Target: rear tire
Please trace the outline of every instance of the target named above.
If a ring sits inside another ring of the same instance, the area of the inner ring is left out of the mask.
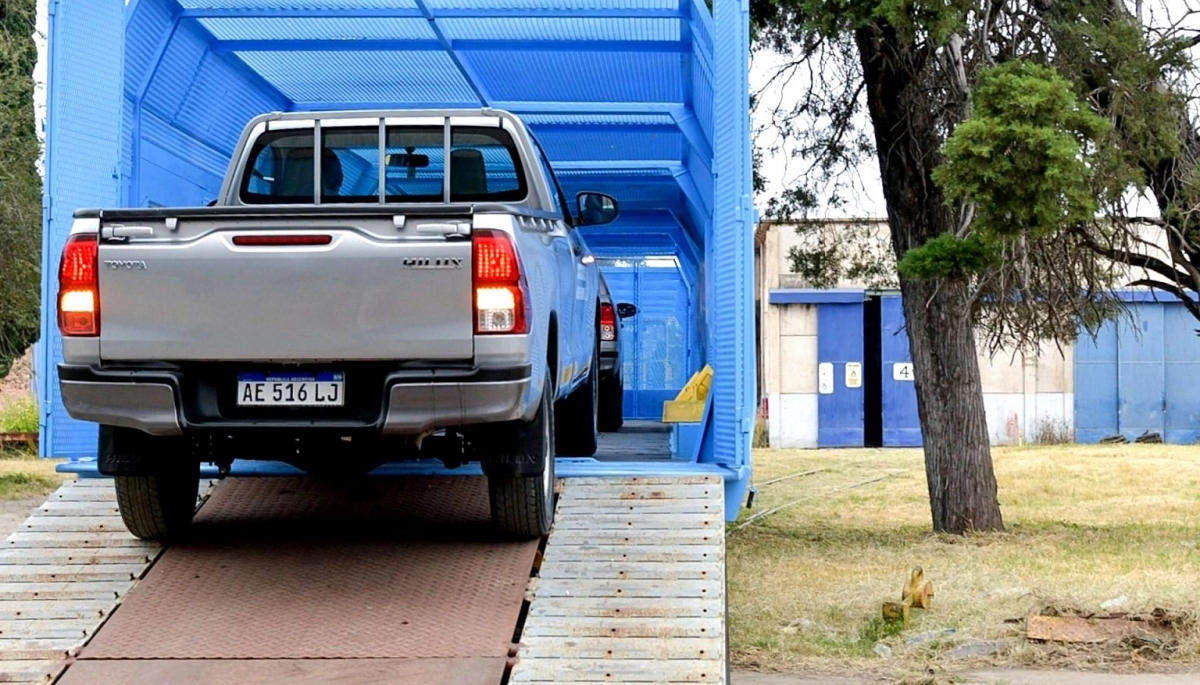
[[[623,426],[623,386],[620,376],[601,378],[599,391],[600,403],[598,424],[600,432],[616,432]]]
[[[541,464],[536,476],[515,476],[503,473],[489,474],[488,481],[492,522],[504,536],[522,539],[536,539],[548,534],[553,524],[554,510],[554,453],[555,417],[550,378],[544,381],[543,396],[535,419],[522,428],[518,441],[519,456],[531,457]]]
[[[558,422],[556,436],[556,451],[558,455],[565,456],[590,457],[596,453],[598,447],[599,373],[598,340],[593,353],[587,380],[555,408]]]
[[[196,510],[200,464],[184,454],[181,461],[172,455],[161,455],[164,461],[155,465],[153,472],[145,475],[114,476],[116,495],[120,514],[130,533],[141,539],[165,543],[181,538],[189,528]]]

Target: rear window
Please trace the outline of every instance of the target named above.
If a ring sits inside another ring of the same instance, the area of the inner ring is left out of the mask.
[[[449,166],[445,157],[445,127],[390,126],[385,130],[386,140],[381,150],[378,127],[324,127],[321,132],[321,203],[378,203],[382,189],[387,203],[442,203],[448,172],[450,202],[511,202],[524,200],[528,192],[518,150],[510,134],[500,127],[455,127],[451,129]],[[255,141],[240,192],[242,202],[249,204],[313,204],[315,188],[314,133],[310,128],[265,132]]]

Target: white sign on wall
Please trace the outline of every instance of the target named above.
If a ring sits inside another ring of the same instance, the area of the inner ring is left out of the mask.
[[[862,363],[850,362],[845,365],[845,384],[847,388],[856,389],[862,387]]]
[[[820,363],[818,366],[818,390],[820,394],[832,394],[834,390],[834,369],[832,363]]]
[[[914,381],[913,370],[913,366],[911,362],[907,362],[905,363],[894,363],[893,368],[893,379],[896,381]]]

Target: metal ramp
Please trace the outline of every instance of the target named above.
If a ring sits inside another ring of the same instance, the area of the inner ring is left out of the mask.
[[[531,584],[532,603],[522,634],[518,659],[510,683],[652,682],[675,683],[726,683],[724,512],[722,480],[715,477],[633,477],[608,479],[582,478],[564,481],[556,518],[537,577]]]
[[[488,537],[486,489],[476,477],[371,478],[365,489],[338,490],[307,478],[234,478],[217,485],[200,509],[193,541],[166,549],[131,538],[118,519],[110,481],[97,479],[65,483],[5,544],[0,563],[0,682],[58,682],[62,685],[230,682],[361,683],[644,682],[725,682],[725,594],[722,483],[720,477],[643,477],[561,480],[557,524],[539,556],[537,543],[498,543]]]

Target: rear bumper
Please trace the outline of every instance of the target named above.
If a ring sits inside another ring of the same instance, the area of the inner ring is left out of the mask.
[[[64,364],[58,366],[61,395],[66,410],[75,419],[131,428],[155,435],[176,435],[207,430],[248,429],[370,429],[385,436],[416,435],[441,428],[517,420],[525,417],[534,409],[530,399],[531,366],[405,369],[381,374],[382,396],[367,391],[362,406],[343,416],[328,418],[312,413],[294,416],[238,414],[221,405],[216,383],[198,383],[181,370],[103,370],[87,366]]]
[[[600,374],[607,377],[615,377],[620,370],[618,364],[618,356],[616,352],[609,354],[602,352],[600,358]]]

